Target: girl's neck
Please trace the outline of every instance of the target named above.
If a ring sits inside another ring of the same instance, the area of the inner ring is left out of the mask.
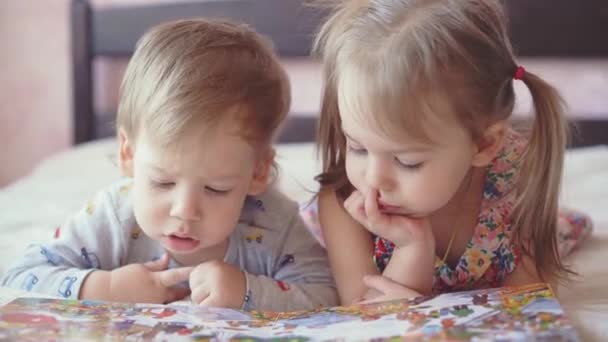
[[[481,206],[486,175],[486,168],[472,168],[468,176],[464,179],[455,195],[452,198],[445,206],[430,216],[431,223],[436,242],[436,254],[441,258],[444,256],[450,239],[456,228],[454,240],[447,256],[446,262],[451,266],[456,264],[464,252],[467,244],[473,235],[478,222],[478,218]]]

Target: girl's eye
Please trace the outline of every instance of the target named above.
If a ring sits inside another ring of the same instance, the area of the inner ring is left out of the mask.
[[[226,194],[230,192],[230,190],[219,189],[207,186],[204,188],[209,192],[214,193],[212,194],[222,195]]]
[[[347,149],[354,154],[359,155],[363,155],[367,154],[367,150],[363,148],[356,146],[351,145],[353,144],[347,144]]]
[[[174,182],[167,181],[163,181],[151,180],[151,182],[152,186],[157,188],[166,189],[172,188],[175,184]]]
[[[417,163],[404,162],[399,159],[400,158],[395,157],[395,160],[399,166],[400,167],[407,170],[416,170],[420,169],[423,165],[423,162]]]

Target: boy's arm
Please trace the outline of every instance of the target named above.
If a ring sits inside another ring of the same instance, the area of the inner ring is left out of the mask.
[[[82,285],[91,273],[98,269],[110,270],[117,266],[119,257],[121,253],[119,224],[116,218],[113,205],[107,192],[102,192],[91,202],[58,229],[56,238],[49,243],[29,245],[23,257],[10,267],[2,280],[2,285],[71,299],[79,299]],[[95,274],[96,279],[101,274]],[[100,287],[105,289],[105,284]]]
[[[273,262],[274,268],[272,277],[246,274],[248,292],[246,298],[244,309],[250,309],[270,311],[287,311],[312,309],[322,306],[334,306],[338,304],[338,297],[337,293],[325,251],[308,230],[297,211],[292,218],[289,226],[284,229],[273,254]]]

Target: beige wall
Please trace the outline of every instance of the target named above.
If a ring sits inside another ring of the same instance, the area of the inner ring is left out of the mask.
[[[69,58],[69,0],[0,0],[0,96],[0,187],[28,173],[44,157],[68,147],[71,143],[71,100],[69,96],[71,81]],[[154,2],[149,0],[94,0],[93,3],[98,6],[113,4],[128,4],[136,2]],[[168,0],[153,0],[157,2]]]
[[[71,78],[69,52],[69,0],[0,0],[0,187],[28,173],[43,158],[69,147],[71,143],[71,101],[70,96]],[[608,97],[604,95],[608,85],[608,59],[592,61],[577,61],[537,60],[522,60],[526,68],[545,77],[562,92],[572,112],[594,116],[608,113]],[[287,65],[293,88],[293,112],[315,112],[319,103],[320,76],[318,67],[309,63],[293,62]],[[104,68],[94,68],[101,85],[97,89],[96,98],[102,102],[96,104],[99,109],[106,109],[103,103],[112,103],[116,101],[115,85],[120,79],[110,72],[121,67],[106,63]],[[176,0],[91,0],[95,6],[102,6],[141,3],[171,2]],[[521,102],[517,112],[528,113],[527,91],[519,82],[516,89]],[[109,92],[98,91],[107,87]]]
[[[68,130],[70,124],[68,120],[70,106],[67,92],[69,83],[68,52],[68,23],[67,0],[42,1],[38,0],[1,0],[0,5],[0,100],[0,168],[0,186],[5,184],[29,171],[35,163],[43,157],[68,146],[69,140]]]
[[[71,143],[71,101],[69,95],[71,80],[69,57],[69,0],[0,0],[0,96],[0,166],[0,187],[28,173],[44,157],[68,147]],[[136,2],[158,2],[171,0],[93,0],[96,6],[120,4],[128,4]]]
[[[0,187],[25,175],[43,158],[69,147],[71,143],[71,105],[70,92],[71,82],[69,28],[69,0],[0,0],[0,106],[0,179]],[[293,62],[288,67],[290,76],[304,86],[294,89],[294,111],[312,112],[316,110],[319,96],[320,77],[318,68],[305,63]],[[96,89],[96,108],[103,110],[111,109],[116,100],[116,85],[120,79],[113,71],[123,69],[120,64],[103,62],[97,64],[94,71],[101,84]],[[137,3],[171,2],[176,0],[92,0],[93,6],[123,5]]]

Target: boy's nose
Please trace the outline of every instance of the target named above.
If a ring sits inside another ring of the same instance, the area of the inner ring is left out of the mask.
[[[199,200],[197,199],[195,194],[184,194],[175,200],[171,208],[170,215],[183,221],[196,221],[201,219],[202,215],[201,213]]]

